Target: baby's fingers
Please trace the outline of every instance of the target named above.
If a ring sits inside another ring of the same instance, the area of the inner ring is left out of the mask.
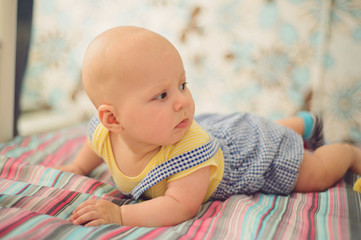
[[[97,213],[94,208],[94,201],[92,200],[87,200],[78,206],[73,212],[71,218],[70,216],[70,221],[71,221],[76,224],[82,224],[86,222],[88,218],[95,217],[95,216]]]
[[[92,221],[91,221],[85,224],[84,226],[87,227],[97,226],[105,224],[105,221],[102,219],[97,219]]]
[[[78,206],[76,208],[73,212],[73,215],[77,213],[82,210],[83,212],[84,210],[82,209],[88,209],[88,211],[90,210],[91,206],[94,206],[95,204],[95,200],[87,200],[85,201]]]
[[[77,225],[81,225],[85,224],[85,226],[89,225],[93,221],[95,221],[100,220],[98,215],[96,211],[88,211],[90,212],[80,213],[74,214],[72,217],[72,222]]]

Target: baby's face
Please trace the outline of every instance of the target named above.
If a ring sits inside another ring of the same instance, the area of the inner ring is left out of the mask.
[[[137,51],[128,58],[126,66],[122,66],[121,77],[124,81],[118,85],[118,89],[113,89],[121,93],[117,98],[117,118],[121,123],[124,130],[123,135],[133,141],[138,141],[143,143],[159,145],[172,145],[181,139],[192,124],[195,110],[194,102],[190,91],[187,86],[185,72],[181,58],[175,48],[169,43],[160,42],[159,45],[144,46],[137,48]]]

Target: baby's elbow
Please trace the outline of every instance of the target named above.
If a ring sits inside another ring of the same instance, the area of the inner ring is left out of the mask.
[[[197,204],[185,202],[176,201],[178,200],[174,199],[176,203],[176,207],[175,205],[173,210],[173,216],[174,216],[177,223],[174,224],[174,222],[172,225],[178,224],[191,219],[195,217],[199,210],[200,206],[200,204]]]
[[[168,220],[165,224],[164,222],[164,226],[173,226],[179,224],[180,224],[191,219],[195,217],[198,211],[194,211],[193,209],[188,209],[180,207],[177,210],[172,212],[173,217],[168,219]]]
[[[156,223],[156,225],[150,225],[153,227],[169,227],[177,225],[189,220],[195,217],[196,213],[194,213],[185,209],[181,209],[179,206],[177,209],[173,209],[167,213],[167,217],[162,219],[160,222]]]
[[[194,218],[197,214],[200,208],[200,205],[196,205],[198,206],[193,206],[187,208],[189,209],[187,209],[189,216],[188,214],[189,218]]]
[[[180,202],[181,206],[180,208],[181,212],[182,217],[183,215],[184,221],[194,218],[197,214],[199,210],[200,206],[200,205],[189,204],[185,203],[181,203]]]

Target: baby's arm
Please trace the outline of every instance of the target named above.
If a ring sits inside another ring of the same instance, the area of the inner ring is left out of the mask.
[[[102,163],[102,159],[91,149],[88,142],[85,142],[82,147],[78,154],[72,163],[66,165],[55,167],[58,169],[62,171],[71,172],[81,175],[87,175],[98,166]]]
[[[80,205],[74,212],[71,220],[76,224],[87,224],[84,226],[93,226],[108,223],[116,223],[120,225],[152,227],[166,226],[178,224],[195,216],[201,205],[207,192],[210,175],[210,166],[199,169],[199,170],[187,176],[169,183],[166,191],[165,196],[160,197],[137,204],[118,206],[105,200],[89,200]]]

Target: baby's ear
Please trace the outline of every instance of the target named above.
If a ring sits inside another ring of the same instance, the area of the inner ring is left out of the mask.
[[[112,105],[104,104],[102,105],[100,105],[98,109],[98,116],[101,122],[108,130],[113,132],[120,133],[123,131],[123,128],[119,121],[118,121],[116,116],[114,107]]]

